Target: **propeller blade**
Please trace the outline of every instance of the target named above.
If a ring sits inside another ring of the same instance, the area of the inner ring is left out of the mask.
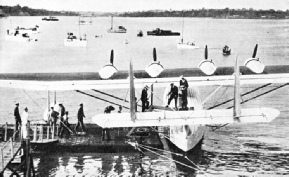
[[[110,61],[111,64],[113,64],[114,58],[114,52],[115,51],[111,50]]]
[[[205,58],[207,61],[208,57],[208,51],[207,46],[206,44],[205,51]]]
[[[257,53],[258,44],[256,44],[252,57],[253,58],[255,58]]]
[[[153,51],[153,61],[157,61],[156,48],[154,48]]]

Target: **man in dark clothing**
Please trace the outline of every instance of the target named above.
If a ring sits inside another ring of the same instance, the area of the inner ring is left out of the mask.
[[[182,109],[187,109],[187,103],[188,105],[187,96],[187,90],[189,86],[187,80],[182,76],[181,75],[180,85],[180,89],[182,93]]]
[[[19,103],[17,103],[15,109],[14,110],[15,124],[16,130],[15,128],[16,132],[21,125],[21,117],[19,111]]]
[[[59,113],[53,110],[55,109],[52,107],[51,108],[50,119],[50,123],[51,127],[55,126],[56,124]]]
[[[84,112],[83,109],[83,105],[81,102],[80,107],[78,111],[77,118],[78,116],[78,122],[75,128],[75,130],[76,132],[79,126],[80,125],[82,129],[82,131],[85,131],[84,123],[83,122],[83,118],[85,118]]]
[[[60,115],[59,130],[59,136],[61,131],[62,133],[64,128],[63,124],[64,122],[63,121],[63,117],[65,114],[65,107],[61,104],[59,104],[60,110]]]
[[[148,100],[148,96],[147,89],[148,91],[148,86],[145,86],[142,91],[141,95],[142,107],[142,112],[145,112],[146,109],[148,109],[148,103],[149,105]]]
[[[172,82],[171,84],[171,88],[169,93],[168,94],[169,98],[168,101],[168,105],[165,107],[168,107],[169,106],[172,99],[176,100],[175,101],[175,107],[177,110],[177,102],[178,94],[178,90],[177,86],[175,86]]]

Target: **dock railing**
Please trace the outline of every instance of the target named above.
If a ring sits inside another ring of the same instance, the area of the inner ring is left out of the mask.
[[[43,142],[56,139],[55,138],[55,136],[57,136],[59,132],[59,128],[60,127],[56,126],[56,133],[55,130],[55,126],[45,125],[39,124],[41,125],[36,124],[31,126],[33,133],[32,142]]]

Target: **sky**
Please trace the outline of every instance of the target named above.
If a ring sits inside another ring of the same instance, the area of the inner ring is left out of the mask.
[[[157,9],[162,10],[182,10],[208,8],[218,9],[222,9],[227,7],[231,9],[253,8],[258,10],[261,9],[272,9],[285,11],[285,10],[289,9],[289,0],[0,0],[0,5],[14,6],[18,4],[21,6],[27,6],[31,8],[38,9],[44,9],[62,11],[60,10],[73,11],[84,11],[107,12],[117,12],[138,11],[153,10]]]

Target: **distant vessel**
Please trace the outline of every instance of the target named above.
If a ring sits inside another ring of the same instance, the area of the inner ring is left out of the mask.
[[[74,33],[68,33],[68,35],[66,39],[64,39],[64,46],[71,47],[85,47],[87,46],[87,42],[86,35],[84,35],[84,38],[78,38],[74,35],[72,34]]]
[[[48,17],[45,17],[41,19],[44,21],[58,21],[60,20],[55,17],[51,16]]]
[[[189,43],[191,42],[184,43],[183,41],[184,27],[184,16],[183,18],[182,31],[182,35],[181,42],[177,44],[177,48],[180,49],[198,49],[199,47],[200,46],[196,46],[195,42]]]
[[[26,34],[24,33],[31,34],[35,34],[39,33],[39,26],[37,25],[33,28],[27,28],[19,27],[21,28],[18,27],[14,30],[17,31],[21,34]]]
[[[15,41],[26,42],[33,41],[37,41],[37,39],[34,39],[30,38],[30,37],[27,33],[23,34],[20,34],[19,31],[15,30],[17,31],[12,32],[8,30],[7,29],[6,41]]]
[[[180,33],[178,32],[173,32],[170,30],[163,30],[159,28],[155,28],[157,29],[151,31],[147,31],[147,35],[162,36],[180,36]]]
[[[223,49],[223,55],[230,55],[231,54],[231,50],[226,44]]]
[[[111,18],[111,28],[107,30],[109,34],[110,33],[126,33],[127,29],[126,28],[122,26],[118,26],[118,28],[114,29],[113,26],[113,15]]]
[[[143,37],[143,33],[142,30],[140,30],[137,35],[139,37]]]
[[[86,47],[87,45],[87,41],[86,36],[84,33],[84,38],[80,37],[78,38],[72,33],[70,32],[66,35],[68,35],[66,39],[64,39],[64,46],[71,47]],[[79,36],[81,36],[80,27],[80,23],[79,26]],[[80,22],[80,18],[79,16],[79,20]]]
[[[92,23],[91,16],[89,21],[85,20],[80,20],[77,22],[75,23],[78,25],[92,25]]]

